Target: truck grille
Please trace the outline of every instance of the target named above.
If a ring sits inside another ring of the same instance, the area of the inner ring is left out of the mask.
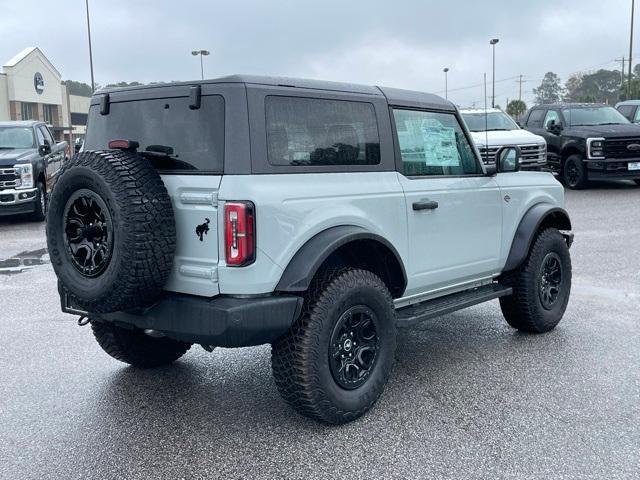
[[[0,189],[5,188],[13,188],[19,186],[20,175],[17,173],[15,168],[0,168]]]
[[[546,145],[531,144],[526,145],[519,145],[521,152],[521,164],[536,163],[541,163],[546,161]],[[482,159],[485,164],[494,164],[497,151],[502,147],[500,146],[490,146],[487,148],[480,147],[479,149]]]
[[[605,140],[604,149],[606,157],[619,158],[635,158],[640,157],[640,138],[636,137],[634,138],[618,138]],[[638,151],[634,148],[630,149],[626,148],[630,145],[638,145]]]

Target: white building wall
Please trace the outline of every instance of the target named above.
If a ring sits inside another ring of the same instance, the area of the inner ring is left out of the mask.
[[[7,76],[3,74],[0,74],[0,121],[6,121],[10,120],[10,110],[8,94]]]
[[[4,65],[4,72],[7,76],[8,84],[8,96],[10,101],[16,101],[58,105],[62,105],[63,101],[62,92],[60,88],[61,80],[59,73],[53,68],[49,62],[37,49],[13,66]],[[42,93],[38,94],[34,85],[34,77],[37,71],[40,73],[44,81],[44,86]]]

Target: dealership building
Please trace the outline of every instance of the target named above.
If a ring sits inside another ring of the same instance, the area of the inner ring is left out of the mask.
[[[19,120],[38,120],[47,122],[57,141],[66,140],[71,144],[76,138],[84,136],[88,111],[90,103],[90,97],[70,95],[62,80],[60,73],[37,47],[31,47],[22,51],[3,64],[0,74],[0,121]]]

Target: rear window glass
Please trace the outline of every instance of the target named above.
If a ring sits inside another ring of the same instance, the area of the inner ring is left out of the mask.
[[[109,141],[117,139],[132,140],[139,143],[138,152],[148,152],[145,156],[151,159],[158,170],[169,171],[198,171],[212,173],[222,173],[224,149],[224,99],[220,96],[202,96],[200,109],[189,109],[189,101],[186,97],[111,103],[108,115],[101,115],[99,105],[93,105],[90,109],[88,127],[83,150],[103,150],[108,148]]]
[[[374,107],[371,103],[295,97],[268,96],[265,101],[268,151],[269,162],[273,165],[302,166],[341,165],[375,165],[380,163],[380,143]]]

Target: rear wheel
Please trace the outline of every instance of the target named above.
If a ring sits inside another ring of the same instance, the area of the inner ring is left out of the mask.
[[[342,424],[359,417],[369,410],[383,392],[393,365],[396,341],[395,313],[391,296],[387,288],[380,278],[368,271],[356,269],[346,269],[317,280],[308,292],[303,315],[292,327],[289,333],[272,346],[272,365],[275,382],[282,397],[301,414],[320,421],[335,424]]]
[[[92,322],[92,329],[97,342],[106,353],[118,360],[139,368],[152,368],[172,363],[186,353],[192,344],[182,342],[164,337],[159,338],[151,337],[139,329],[126,329],[109,323],[97,322]]]
[[[565,161],[562,171],[562,176],[564,183],[568,188],[575,189],[582,189],[586,187],[588,179],[586,169],[582,157],[577,154],[568,157]]]
[[[572,271],[569,250],[565,240],[557,229],[549,228],[539,233],[532,245],[529,253],[522,265],[505,277],[504,283],[513,287],[513,295],[500,298],[501,309],[506,320],[512,327],[524,332],[541,333],[551,330],[560,322],[566,309],[570,295]]]

